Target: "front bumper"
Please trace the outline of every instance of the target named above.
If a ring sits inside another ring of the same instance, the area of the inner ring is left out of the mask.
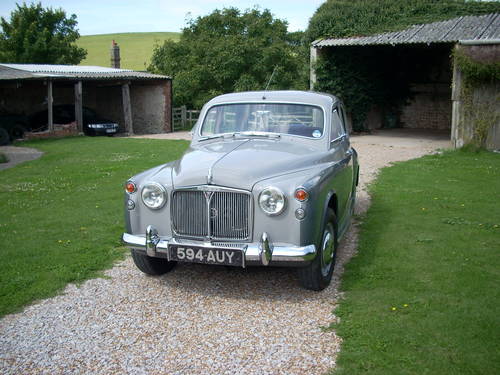
[[[208,248],[215,247],[223,247],[227,246],[240,249],[244,252],[244,266],[252,266],[265,265],[291,267],[301,267],[306,266],[312,262],[316,255],[316,245],[301,246],[289,245],[273,245],[272,241],[267,233],[263,233],[258,243],[236,243],[206,242],[190,240],[178,239],[170,237],[160,237],[156,229],[149,225],[144,236],[124,233],[122,237],[123,243],[128,247],[134,250],[143,252],[152,257],[157,257],[169,259],[168,245],[178,245],[204,247]]]

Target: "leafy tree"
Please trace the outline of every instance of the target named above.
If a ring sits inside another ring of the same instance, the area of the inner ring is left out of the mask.
[[[269,10],[250,9],[242,13],[236,8],[225,8],[190,21],[183,31],[179,42],[166,41],[163,45],[155,46],[149,71],[169,75],[174,78],[174,105],[186,105],[190,107],[199,108],[211,97],[227,92],[264,89],[275,70],[269,89],[304,88],[306,83],[300,84],[303,69],[302,60],[298,59],[297,44],[302,42],[299,34],[288,35],[286,21],[274,18]]]
[[[434,22],[467,15],[476,15],[499,12],[500,4],[499,0],[489,1],[461,0],[372,0],[328,0],[317,9],[310,21],[307,33],[308,42],[323,37],[333,37],[337,38],[368,35],[404,29],[412,25]]]
[[[63,9],[42,8],[41,3],[27,5],[23,2],[22,6],[16,3],[17,9],[12,12],[10,22],[1,17],[0,22],[0,61],[14,63],[73,64],[77,64],[84,59],[87,53],[85,49],[77,47],[74,43],[80,36],[76,28],[77,24],[76,15],[71,15],[68,19]]]

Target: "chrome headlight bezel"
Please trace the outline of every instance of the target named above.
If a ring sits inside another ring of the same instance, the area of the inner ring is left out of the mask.
[[[145,206],[151,209],[156,210],[161,209],[167,202],[167,192],[165,188],[160,184],[156,182],[148,182],[143,185],[141,192],[141,199]]]
[[[259,206],[264,213],[269,216],[276,216],[281,214],[285,210],[286,206],[286,197],[284,193],[277,187],[270,186],[263,189],[260,193],[258,199]]]

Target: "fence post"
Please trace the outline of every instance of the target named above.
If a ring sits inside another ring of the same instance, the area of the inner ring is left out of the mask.
[[[181,128],[184,128],[186,126],[187,118],[187,108],[184,104],[181,108]]]

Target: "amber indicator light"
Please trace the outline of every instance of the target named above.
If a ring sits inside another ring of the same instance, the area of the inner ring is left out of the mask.
[[[303,189],[297,189],[295,192],[295,198],[300,201],[305,201],[307,200],[309,195],[307,191]]]
[[[134,183],[129,182],[127,184],[126,182],[125,188],[128,193],[134,193],[136,191],[136,187]]]

